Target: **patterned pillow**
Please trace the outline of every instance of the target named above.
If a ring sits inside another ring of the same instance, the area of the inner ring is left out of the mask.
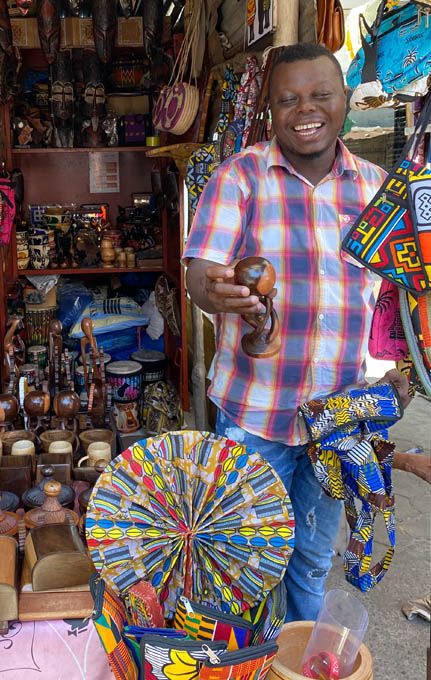
[[[121,298],[101,299],[95,299],[86,307],[76,322],[72,327],[70,333],[70,337],[79,339],[84,336],[81,326],[82,319],[88,317],[93,321],[93,332],[96,337],[99,334],[115,331],[138,326],[144,326],[148,324],[149,320],[148,316],[142,314],[141,308],[132,298],[126,297]]]

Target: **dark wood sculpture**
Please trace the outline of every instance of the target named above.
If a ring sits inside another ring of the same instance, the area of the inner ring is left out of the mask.
[[[106,401],[106,392],[104,379],[102,376],[101,364],[102,360],[99,354],[96,340],[93,334],[93,325],[91,319],[87,317],[82,320],[81,327],[85,335],[81,340],[81,352],[84,371],[84,380],[88,397],[88,427],[95,426],[103,426],[104,420]],[[88,343],[90,346],[90,365],[87,364],[86,348]]]
[[[242,285],[248,287],[252,295],[256,295],[265,307],[265,313],[242,315],[242,318],[255,330],[244,335],[241,342],[242,349],[247,355],[253,358],[265,358],[273,356],[280,351],[281,343],[279,332],[279,323],[277,315],[274,309],[272,300],[276,293],[274,287],[276,276],[273,265],[266,258],[252,256],[242,259],[235,267],[234,281],[236,285]],[[266,328],[268,320],[270,320],[270,328]]]
[[[112,61],[117,25],[116,0],[92,0],[92,19],[94,40],[97,54],[102,63],[107,64]]]
[[[28,417],[27,429],[38,434],[39,434],[47,428],[48,424],[48,415],[51,401],[50,396],[47,392],[40,390],[35,390],[27,393],[24,399],[24,410]]]
[[[19,378],[19,366],[23,364],[25,359],[25,345],[19,333],[23,328],[23,323],[21,317],[12,317],[8,320],[8,324],[4,340],[4,382],[9,385],[8,392],[12,394],[15,389],[15,383]]]
[[[62,323],[57,319],[52,319],[49,328],[49,348],[48,352],[49,366],[49,384],[51,392],[55,396],[61,388],[61,369],[62,341]]]
[[[42,49],[49,64],[53,63],[59,50],[60,40],[60,0],[37,0],[37,16],[39,37]]]
[[[58,498],[62,490],[61,483],[53,479],[48,481],[44,484],[43,491],[46,497],[45,501],[41,507],[31,509],[25,514],[24,519],[27,528],[39,526],[42,524],[54,524],[72,521],[77,526],[79,519],[76,513],[63,507],[59,502]]]
[[[13,428],[13,424],[18,414],[19,409],[19,405],[18,401],[15,396],[11,394],[0,394],[0,433]]]
[[[162,30],[163,18],[163,0],[145,0],[143,4],[144,43],[146,55],[150,61],[152,59],[154,50],[160,43],[160,39]]]
[[[20,12],[23,16],[26,16],[28,12],[32,5],[32,0],[16,0],[16,3],[18,8]]]
[[[0,46],[7,54],[11,55],[13,51],[12,31],[8,9],[6,0],[0,0]]]
[[[59,422],[60,429],[72,429],[75,433],[77,429],[77,424],[76,417],[81,405],[78,394],[72,390],[63,390],[54,396],[53,407]]]

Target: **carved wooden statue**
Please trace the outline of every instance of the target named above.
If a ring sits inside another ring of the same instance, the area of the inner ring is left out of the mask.
[[[265,307],[265,313],[242,315],[242,318],[255,330],[244,335],[241,342],[243,351],[252,358],[271,357],[280,352],[281,342],[279,332],[279,323],[277,315],[273,307],[272,299],[276,293],[274,286],[276,278],[274,267],[269,261],[261,257],[248,257],[241,260],[235,267],[235,284],[249,287],[251,295],[256,295]],[[270,327],[266,328],[267,321],[270,320]]]

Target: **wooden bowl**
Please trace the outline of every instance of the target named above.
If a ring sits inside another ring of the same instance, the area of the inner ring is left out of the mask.
[[[1,439],[3,444],[3,455],[11,455],[12,447],[16,441],[25,440],[31,441],[35,444],[36,438],[35,433],[27,430],[15,430],[6,432],[0,434]]]
[[[48,430],[41,433],[40,438],[44,452],[47,453],[49,452],[49,447],[52,442],[59,441],[67,441],[71,443],[75,450],[77,446],[77,439],[75,433],[69,430],[65,429],[55,429],[53,430]]]
[[[88,447],[92,443],[101,441],[109,443],[111,446],[111,450],[112,452],[113,435],[113,431],[106,429],[93,429],[84,431],[79,434],[79,437],[86,456]]]

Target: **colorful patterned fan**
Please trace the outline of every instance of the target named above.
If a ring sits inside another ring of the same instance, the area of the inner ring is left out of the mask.
[[[122,592],[141,579],[152,582],[165,609],[165,617],[173,617],[178,597],[182,594],[204,604],[212,605],[232,614],[239,614],[258,603],[281,580],[293,549],[294,521],[290,500],[282,483],[270,465],[258,454],[232,441],[211,433],[194,431],[179,431],[140,441],[113,460],[99,477],[89,503],[86,519],[87,542],[95,567],[114,590]]]

